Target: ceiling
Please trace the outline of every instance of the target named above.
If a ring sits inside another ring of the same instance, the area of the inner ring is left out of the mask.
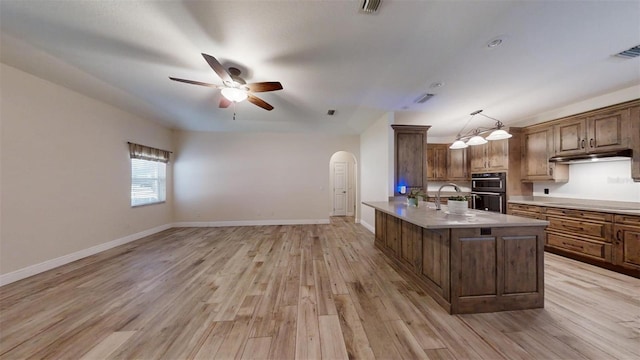
[[[468,121],[470,112],[480,109],[508,125],[572,103],[640,84],[640,58],[622,59],[611,55],[640,44],[640,1],[405,1],[383,0],[378,13],[366,14],[360,11],[361,1],[27,1],[1,0],[0,4],[1,62],[174,128],[201,131],[321,132],[357,135],[386,113],[394,112],[396,121],[431,125],[430,136],[453,138]],[[220,90],[170,81],[170,76],[218,84],[223,84],[200,54],[211,54],[226,66],[240,67],[247,82],[280,81],[284,90],[257,94],[276,108],[269,112],[245,101],[233,107],[219,109]],[[469,127],[493,125],[489,119],[476,116]],[[413,101],[425,92],[436,95],[421,105]],[[498,37],[504,42],[493,49],[486,45]],[[337,110],[333,117],[326,114],[329,109]]]

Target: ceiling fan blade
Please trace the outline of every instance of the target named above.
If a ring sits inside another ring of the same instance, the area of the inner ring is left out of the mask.
[[[222,96],[219,103],[219,107],[222,108],[228,108],[231,104],[232,102],[223,96]]]
[[[178,78],[170,77],[168,77],[172,80],[185,83],[203,86],[208,87],[216,88],[220,88],[222,87],[218,85],[201,82],[190,80]]]
[[[251,94],[247,94],[248,96],[248,101],[266,110],[271,111],[274,107],[263,100]]]
[[[233,81],[230,75],[224,67],[219,63],[217,59],[210,55],[202,53],[202,55],[210,66],[223,81],[226,85],[228,83],[232,83]]]
[[[257,83],[253,83],[245,85],[249,88],[250,91],[255,92],[263,92],[274,91],[283,89],[283,88],[280,82],[261,82]]]

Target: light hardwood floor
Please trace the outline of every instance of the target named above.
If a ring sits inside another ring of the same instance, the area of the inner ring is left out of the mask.
[[[553,255],[545,254],[545,309],[455,316],[445,313],[433,300],[396,273],[382,254],[373,245],[373,234],[348,218],[332,218],[331,225],[267,226],[211,228],[175,228],[0,288],[0,358],[137,359],[260,358],[287,359],[338,358],[385,359],[397,358],[464,359],[636,359],[640,358],[640,280]]]

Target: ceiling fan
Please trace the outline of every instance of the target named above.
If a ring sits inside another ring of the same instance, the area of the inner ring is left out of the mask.
[[[224,68],[216,58],[210,55],[202,53],[202,55],[207,62],[216,73],[223,80],[223,85],[218,85],[184,79],[169,77],[172,80],[185,83],[221,89],[222,97],[219,104],[219,108],[227,108],[233,103],[241,102],[246,99],[253,104],[269,111],[274,107],[252,93],[274,91],[283,89],[281,82],[265,82],[251,83],[247,84],[245,80],[240,77],[241,71],[234,67],[230,67],[228,71]]]

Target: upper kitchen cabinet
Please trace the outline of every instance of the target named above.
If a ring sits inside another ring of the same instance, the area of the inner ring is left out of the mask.
[[[621,108],[597,112],[592,114],[585,114],[558,122],[554,127],[555,135],[555,155],[560,156],[573,155],[587,153],[626,149],[630,147],[631,143],[631,123],[630,108]]]
[[[447,171],[447,158],[449,149],[447,144],[427,144],[427,176],[428,180],[433,181],[446,181],[448,176]]]
[[[429,181],[466,181],[470,180],[469,163],[467,155],[467,149],[449,149],[450,144],[427,144],[428,150],[427,160],[428,166],[427,175]]]
[[[466,181],[470,180],[469,163],[467,155],[467,148],[463,149],[448,149],[447,166],[447,180],[452,181]]]
[[[470,159],[470,169],[472,173],[495,171],[504,171],[508,169],[509,161],[509,139],[490,141],[484,145],[470,146],[469,145],[468,152]]]
[[[567,182],[569,178],[569,172],[568,165],[564,164],[558,164],[549,162],[549,158],[554,155],[554,127],[550,125],[543,125],[539,126],[533,126],[525,129],[523,136],[522,154],[521,163],[521,176],[523,181],[544,181]]]
[[[399,192],[399,186],[406,186],[407,190],[414,188],[426,190],[427,184],[427,132],[430,126],[396,125],[391,125],[394,130],[394,144],[395,160],[394,183],[394,195],[401,195]]]

